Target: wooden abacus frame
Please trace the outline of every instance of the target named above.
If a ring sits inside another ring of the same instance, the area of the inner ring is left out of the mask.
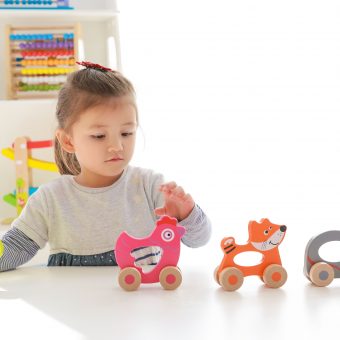
[[[7,44],[6,48],[7,60],[7,70],[6,74],[7,88],[7,99],[27,99],[50,98],[55,98],[58,92],[57,90],[45,91],[27,91],[27,93],[18,89],[18,77],[22,76],[20,72],[24,69],[30,70],[30,67],[18,66],[17,63],[16,58],[20,52],[16,47],[14,42],[9,38],[14,34],[43,34],[50,33],[63,35],[65,33],[73,33],[73,53],[72,57],[74,60],[78,60],[78,42],[80,34],[80,24],[73,24],[75,25],[55,26],[15,26],[7,25],[6,30]],[[64,75],[78,68],[75,65],[71,66],[67,65],[62,66],[65,71]],[[57,69],[55,66],[49,66],[38,66],[40,70],[46,69],[50,72]],[[49,56],[43,56],[40,58],[48,60]]]

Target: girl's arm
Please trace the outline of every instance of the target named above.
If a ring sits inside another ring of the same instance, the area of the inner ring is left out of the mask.
[[[179,224],[186,228],[186,232],[182,238],[182,242],[189,247],[195,248],[200,247],[208,243],[211,235],[211,222],[200,207],[196,203],[193,209],[190,214],[186,218],[179,222]]]
[[[163,203],[161,199],[159,202],[160,206],[154,210],[157,215],[163,215],[165,214],[177,218],[180,224],[186,228],[186,232],[181,241],[186,245],[193,248],[203,246],[209,241],[211,234],[211,224],[208,218],[199,206],[194,201],[190,194],[186,193],[185,192],[182,187],[179,186],[174,182],[164,184],[160,185],[159,190],[163,195]]]
[[[40,248],[39,248],[38,244],[25,235],[22,231],[14,227],[5,234],[0,242],[0,247],[2,250],[2,254],[0,257],[0,271],[5,271],[13,269],[31,260]]]

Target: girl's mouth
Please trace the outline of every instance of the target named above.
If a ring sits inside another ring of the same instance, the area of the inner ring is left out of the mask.
[[[114,162],[121,161],[124,159],[120,158],[114,158],[110,159],[104,162]]]

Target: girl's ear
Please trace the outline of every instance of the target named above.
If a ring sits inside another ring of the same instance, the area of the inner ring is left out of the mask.
[[[65,130],[61,129],[57,129],[56,133],[56,137],[58,140],[63,150],[69,153],[75,153],[75,150],[73,145],[72,138]]]

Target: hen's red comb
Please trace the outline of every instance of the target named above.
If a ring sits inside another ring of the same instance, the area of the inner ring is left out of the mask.
[[[161,217],[156,223],[157,227],[162,225],[164,224],[168,224],[176,226],[178,221],[176,220],[178,219],[165,215]]]
[[[87,68],[94,69],[102,71],[113,71],[112,69],[105,67],[101,65],[90,62],[83,61],[81,62],[76,61],[76,64],[83,66]]]

